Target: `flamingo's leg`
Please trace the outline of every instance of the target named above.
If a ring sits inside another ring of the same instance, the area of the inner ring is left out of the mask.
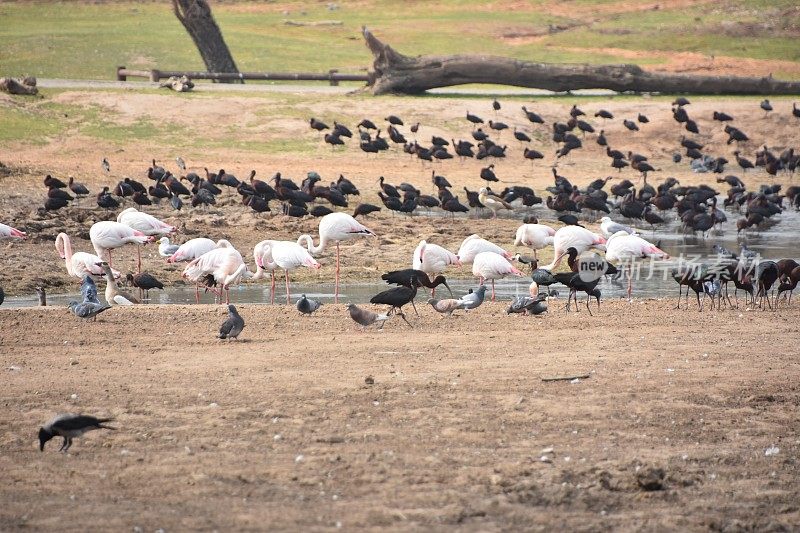
[[[141,273],[141,248],[138,244],[136,247],[137,251],[137,273]]]
[[[286,304],[289,304],[290,302],[289,280],[288,270],[285,270],[285,274],[286,292]]]
[[[491,280],[492,288],[492,295],[491,300],[494,301],[495,301],[495,280],[493,279]]]
[[[276,284],[275,280],[275,276],[274,269],[271,273],[271,304],[274,304],[274,296]]]
[[[336,262],[335,285],[335,303],[339,304],[338,303],[339,299],[339,287],[340,265],[340,252],[339,243],[337,240],[336,247]]]

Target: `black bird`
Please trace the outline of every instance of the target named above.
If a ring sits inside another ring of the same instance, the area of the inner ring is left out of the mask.
[[[239,314],[235,306],[231,304],[228,304],[228,317],[222,324],[220,328],[218,338],[223,339],[237,339],[245,326],[245,321]]]
[[[394,115],[390,115],[387,117],[385,117],[385,120],[389,122],[390,124],[395,125],[400,125],[400,126],[404,125],[403,121],[398,117]]]
[[[55,211],[64,207],[68,206],[68,201],[63,198],[49,198],[45,201],[44,208],[47,211]]]
[[[128,283],[144,292],[144,297],[149,300],[149,290],[155,289],[159,289],[163,290],[164,288],[163,284],[153,276],[145,271],[137,274],[128,273],[126,277]]]
[[[312,299],[308,299],[303,293],[296,303],[296,308],[301,314],[306,315],[310,315],[314,313],[319,307],[323,305],[322,303]]]
[[[688,131],[692,133],[699,134],[699,129],[695,121],[689,119],[685,122],[685,126],[686,131]]]
[[[312,208],[308,213],[314,217],[322,217],[326,215],[335,212],[326,206],[318,205]]]
[[[730,144],[734,142],[745,142],[749,140],[749,137],[743,132],[737,128],[732,126],[726,126],[725,129],[726,133],[728,133],[729,137],[725,144]]]
[[[571,225],[581,227],[583,227],[579,222],[578,218],[574,215],[570,214],[565,214],[558,217],[559,221],[566,225]]]
[[[484,120],[476,115],[470,114],[468,110],[466,114],[466,119],[475,125],[484,123]]]
[[[754,168],[753,163],[749,160],[740,156],[740,151],[734,151],[734,155],[736,159],[738,165],[742,168],[744,173],[748,168]]]
[[[723,122],[730,121],[734,120],[732,116],[723,112],[719,112],[715,111],[713,113],[713,119],[719,121]]]
[[[152,205],[152,201],[148,198],[147,194],[140,191],[135,191],[132,197],[133,202],[141,206]]]
[[[671,103],[673,105],[681,107],[690,104],[690,101],[684,97],[679,97]]]
[[[292,217],[301,218],[309,214],[306,207],[301,206],[293,205],[289,203],[283,203],[283,214]]]
[[[491,120],[490,119],[488,123],[490,127],[490,128],[495,130],[499,132],[505,129],[508,129],[508,125],[502,122],[496,122]]]
[[[569,113],[572,118],[576,118],[579,116],[585,115],[585,113],[576,106],[578,105],[573,105]]]
[[[376,212],[381,210],[381,208],[372,204],[362,203],[357,206],[354,212],[353,216],[354,218],[360,215],[363,216],[369,215],[371,213]]]
[[[333,147],[337,146],[341,146],[345,144],[341,139],[338,134],[334,133],[324,134],[324,142],[331,145]]]
[[[515,128],[514,131],[514,137],[518,140],[522,142],[529,142],[532,140],[531,139],[528,135],[523,132],[519,131]]]
[[[251,196],[244,196],[242,200],[243,204],[249,207],[254,211],[260,213],[271,211],[268,204],[268,201],[257,195],[253,195]],[[193,198],[193,207],[195,202]]]
[[[526,147],[524,150],[523,155],[525,159],[534,160],[539,159],[543,159],[544,155],[540,152]]]
[[[48,189],[57,188],[65,188],[68,186],[59,179],[55,178],[48,174],[44,179],[44,184]]]
[[[453,217],[457,212],[469,212],[469,208],[466,206],[460,203],[458,197],[456,196],[442,203],[442,209],[448,212],[453,213]]]
[[[53,438],[57,436],[62,437],[64,440],[59,451],[67,452],[71,446],[73,439],[81,436],[90,430],[103,429],[115,430],[116,428],[105,425],[105,423],[114,420],[110,418],[97,418],[89,415],[61,414],[52,419],[39,429],[38,437],[40,444],[40,451],[43,451],[46,443]]]
[[[485,180],[489,182],[495,182],[499,181],[495,174],[493,170],[494,168],[494,164],[490,164],[489,166],[481,169],[480,173],[480,177]]]
[[[607,146],[607,140],[604,134],[604,130],[601,130],[596,140],[597,144],[601,146]]]
[[[594,114],[595,117],[599,117],[605,119],[613,119],[614,115],[608,111],[603,109],[600,110]]]
[[[389,305],[390,307],[387,314],[397,313],[407,324],[412,325],[407,321],[401,307],[411,303],[418,317],[418,313],[414,304],[414,299],[417,293],[417,281],[413,279],[411,288],[403,286],[396,287],[379,293],[370,299],[370,303]]]
[[[525,114],[527,118],[531,123],[544,124],[544,121],[541,116],[534,112],[528,111],[526,107],[522,105],[522,109]]]
[[[495,99],[492,104],[492,106],[495,111],[499,111],[501,108],[501,104]]]
[[[689,120],[688,112],[682,107],[673,108],[673,118],[679,123],[684,123]]]
[[[480,128],[478,128],[478,129],[472,132],[472,136],[475,140],[480,142],[485,140],[488,139],[488,134],[487,134]]]
[[[639,128],[635,122],[626,119],[622,122],[626,128],[631,131],[639,131]]]
[[[173,208],[174,209],[180,211],[183,206],[183,203],[179,196],[175,194],[171,194],[170,199],[170,204]]]
[[[338,136],[343,137],[352,138],[352,132],[345,126],[334,121],[333,133]]]
[[[440,285],[444,285],[453,297],[452,291],[443,275],[438,275],[432,281],[429,277],[428,274],[420,270],[412,269],[404,269],[389,272],[382,275],[381,279],[387,282],[387,284],[398,285],[410,288],[415,284],[418,288],[420,286],[432,289],[435,293],[435,288]]]
[[[74,200],[74,197],[72,196],[64,190],[56,188],[52,188],[48,190],[47,197],[53,199],[63,200],[68,202]]]
[[[760,104],[760,108],[766,112],[768,114],[771,110],[772,112],[773,108],[770,103],[768,99],[764,99]]]
[[[329,126],[323,122],[319,121],[316,119],[312,117],[309,121],[310,125],[311,128],[317,130],[317,131],[321,131],[325,129],[329,129]]]
[[[649,123],[649,121],[648,117],[640,113],[639,113],[637,118],[640,123]]]
[[[72,192],[78,197],[85,196],[90,194],[89,190],[84,184],[80,183],[74,181],[74,177],[70,176],[69,179],[69,187]]]
[[[365,118],[365,119],[360,120],[362,121],[357,124],[357,127],[362,127],[366,129],[372,129],[377,130],[377,126],[371,121]]]

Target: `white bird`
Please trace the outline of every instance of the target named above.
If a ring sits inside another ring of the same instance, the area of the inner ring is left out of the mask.
[[[26,233],[5,224],[0,223],[0,239],[13,238],[25,239],[27,237]]]
[[[274,271],[277,266],[285,271],[287,305],[290,301],[289,278],[289,271],[303,266],[314,269],[318,269],[322,266],[315,260],[306,248],[294,242],[288,241],[265,240],[256,244],[254,248],[254,255],[256,266],[256,273],[252,278],[259,279],[264,277],[266,271],[270,271],[272,275],[271,294],[271,303],[274,303],[275,281]]]
[[[474,275],[480,278],[479,284],[482,286],[485,280],[491,280],[492,286],[492,293],[491,300],[495,301],[495,279],[501,279],[508,275],[521,276],[524,274],[512,265],[505,257],[493,252],[481,252],[476,255],[473,261],[472,271]]]
[[[107,262],[103,261],[98,264],[103,269],[106,279],[106,287],[104,295],[108,305],[112,306],[117,305],[127,305],[142,304],[141,300],[129,293],[121,290],[113,277],[111,269]]]
[[[305,246],[308,251],[315,256],[324,250],[329,242],[336,242],[335,302],[338,304],[340,267],[340,252],[339,245],[340,241],[367,236],[375,236],[373,232],[361,224],[348,214],[336,212],[325,215],[320,221],[319,227],[320,241],[318,246],[313,246],[313,238],[309,235],[302,235],[298,238],[297,243]]]
[[[553,244],[556,230],[549,226],[537,223],[535,224],[524,224],[517,228],[514,245],[518,246],[522,245],[531,247],[534,253],[534,259],[538,260],[537,251]]]
[[[599,220],[601,221],[600,228],[604,236],[607,238],[611,236],[619,231],[623,231],[628,234],[632,234],[636,233],[634,229],[628,226],[618,223],[614,221],[608,216],[604,216]]]
[[[631,300],[632,290],[633,264],[636,260],[649,257],[661,259],[668,259],[669,255],[665,252],[646,240],[636,235],[630,235],[623,231],[619,231],[611,236],[606,243],[606,260],[610,262],[616,262],[627,263],[628,269],[628,287],[627,292],[629,301]]]
[[[161,257],[165,257],[167,258],[171,256],[178,250],[180,246],[175,244],[171,244],[168,237],[162,237],[157,241],[159,244],[158,250]]]
[[[591,248],[605,250],[605,238],[586,229],[578,226],[571,225],[560,228],[554,235],[554,258],[552,263],[539,268],[547,270],[552,270],[558,266],[569,248],[574,247],[577,251],[579,255]]]
[[[456,256],[462,264],[468,264],[472,263],[476,255],[482,252],[493,252],[502,256],[508,259],[512,257],[511,253],[485,239],[480,238],[477,234],[473,234],[464,239]]]
[[[495,195],[490,193],[486,187],[482,187],[479,191],[478,199],[481,204],[493,211],[493,218],[497,218],[497,211],[500,209],[514,210],[512,206],[501,198]]]
[[[66,269],[69,275],[83,280],[86,275],[102,276],[104,273],[103,269],[98,264],[103,260],[96,255],[84,252],[73,252],[70,237],[65,233],[59,233],[54,244],[60,257],[65,260]],[[119,278],[121,274],[118,270],[111,269],[115,278]]]
[[[168,258],[167,263],[191,261],[216,248],[229,247],[231,246],[229,242],[223,239],[216,243],[212,240],[207,238],[196,238],[190,240],[179,246],[177,250]]]
[[[89,231],[90,239],[97,254],[101,259],[111,264],[111,250],[117,248],[121,247],[128,243],[141,244],[148,242],[151,238],[145,235],[140,231],[118,222],[110,221],[102,221],[93,224]]]
[[[131,207],[124,210],[116,217],[118,222],[141,232],[146,236],[161,237],[175,232],[176,228],[146,213],[138,211],[136,208]],[[138,271],[141,272],[141,259],[140,248],[137,247]]]
[[[425,272],[431,280],[441,273],[450,265],[461,266],[461,263],[456,255],[439,245],[427,243],[426,240],[422,240],[415,249],[412,260],[412,269],[419,270]],[[432,295],[435,294],[435,287],[432,291]]]
[[[182,276],[194,282],[196,286],[196,300],[199,304],[199,284],[203,281],[222,286],[219,291],[205,283],[205,287],[210,289],[221,298],[223,291],[226,296],[226,304],[230,304],[229,291],[230,286],[239,282],[248,270],[241,254],[233,247],[221,247],[214,249],[191,261],[184,269]]]

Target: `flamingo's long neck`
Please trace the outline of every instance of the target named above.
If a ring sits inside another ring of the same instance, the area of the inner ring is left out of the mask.
[[[223,284],[223,288],[226,289],[234,282],[240,278],[244,273],[247,268],[246,264],[242,263],[235,271],[224,279]]]
[[[321,235],[320,242],[318,246],[314,246],[313,241],[313,236],[306,234],[300,236],[297,241],[298,244],[306,247],[307,251],[313,255],[317,255],[324,250],[327,244],[327,239],[325,235]]]
[[[60,256],[65,260],[65,265],[68,273],[71,277],[75,275],[71,261],[73,253],[69,236],[64,233],[59,233],[56,240],[55,246]]]

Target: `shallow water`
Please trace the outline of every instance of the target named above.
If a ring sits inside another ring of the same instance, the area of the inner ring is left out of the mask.
[[[766,259],[800,258],[800,212],[787,210],[773,218],[777,223],[767,230],[737,236],[735,222],[740,215],[726,210],[729,220],[705,238],[681,234],[678,221],[671,221],[654,232],[645,226],[638,226],[643,237],[655,243],[661,240],[661,248],[673,257],[670,261],[656,262],[651,275],[648,263],[642,264],[639,278],[634,280],[634,297],[676,297],[676,283],[667,274],[670,269],[695,258],[710,263],[716,255],[712,248],[714,244],[719,244],[736,253],[740,251],[742,243]],[[340,302],[366,303],[374,295],[388,288],[385,283],[379,281],[374,283],[344,283],[340,288]],[[248,283],[231,289],[231,303],[270,303],[269,284]],[[189,304],[195,302],[194,287],[172,287],[165,291],[150,291],[150,302],[157,304]],[[333,302],[334,283],[292,283],[292,303],[304,292],[308,297],[324,302]],[[510,300],[513,296],[527,294],[531,279],[527,276],[496,281],[497,299]],[[463,277],[470,274],[469,267],[465,266],[459,271],[449,272],[448,281],[456,298],[477,285],[475,279]],[[599,286],[604,298],[617,298],[626,296],[627,280],[612,280],[605,278]],[[7,307],[26,307],[39,305],[36,295],[24,297],[7,297],[3,305]],[[48,305],[65,305],[78,298],[76,294],[48,295]],[[285,303],[285,289],[279,278],[275,298],[276,303]],[[201,295],[201,303],[214,303],[214,295],[210,292]],[[568,291],[562,285],[554,285],[563,299]],[[428,293],[422,289],[416,300],[424,302]],[[443,286],[437,292],[438,297],[450,296]],[[553,213],[539,206],[532,213]],[[397,268],[406,268],[405,264]]]

